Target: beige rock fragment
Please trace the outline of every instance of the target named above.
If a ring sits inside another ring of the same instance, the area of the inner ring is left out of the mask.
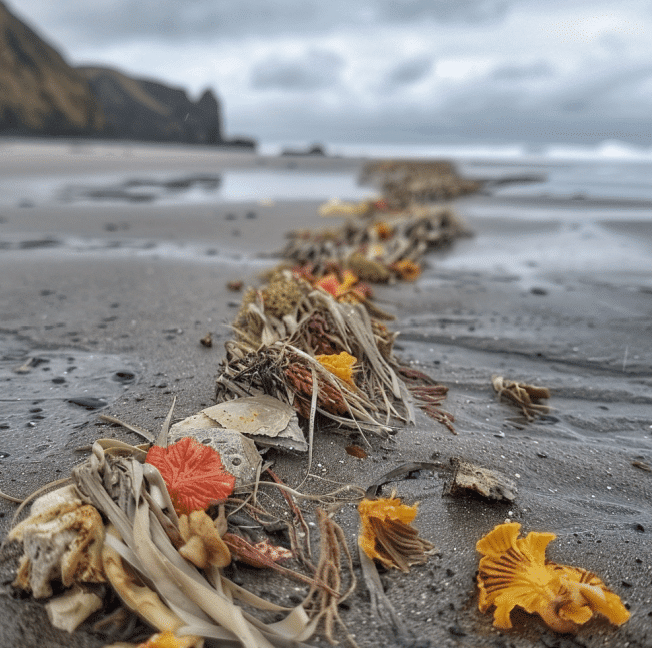
[[[52,599],[45,606],[48,617],[52,625],[57,628],[71,633],[93,613],[102,607],[102,599],[94,593],[87,591],[77,585],[60,596]]]

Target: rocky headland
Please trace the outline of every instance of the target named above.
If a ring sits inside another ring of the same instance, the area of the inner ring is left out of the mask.
[[[154,142],[170,142],[255,148],[255,141],[249,138],[227,139],[223,132],[220,102],[208,88],[196,102],[190,99],[184,90],[154,80],[134,78],[123,72],[100,65],[73,67],[51,46],[0,2],[0,134],[12,136],[74,136]]]

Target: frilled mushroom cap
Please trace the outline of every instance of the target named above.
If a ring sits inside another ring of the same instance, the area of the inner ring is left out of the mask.
[[[596,613],[604,614],[613,624],[620,625],[629,618],[629,614],[617,595],[610,591],[597,576],[580,568],[570,567],[546,562],[545,555],[546,546],[557,536],[551,533],[530,532],[525,538],[517,538],[521,525],[517,523],[500,524],[477,543],[477,550],[484,555],[480,561],[478,578],[480,611],[485,612],[494,605],[494,626],[505,629],[512,627],[510,615],[513,608],[519,606],[529,613],[538,613],[550,628],[559,632],[575,632],[578,625],[586,622]]]
[[[394,567],[406,572],[411,565],[424,563],[427,559],[426,553],[434,548],[430,542],[419,537],[417,530],[410,525],[417,513],[417,505],[411,506],[406,505],[392,495],[390,498],[372,499],[363,499],[358,508],[361,519],[361,530],[358,540],[359,545],[369,558],[377,560],[387,567]]]

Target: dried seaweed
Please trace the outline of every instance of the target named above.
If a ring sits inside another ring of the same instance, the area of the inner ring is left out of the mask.
[[[303,418],[309,418],[314,387],[312,378],[313,370],[318,379],[316,412],[342,425],[353,429],[388,434],[392,418],[413,423],[414,417],[408,392],[397,374],[400,365],[390,353],[394,337],[380,324],[371,318],[363,305],[338,302],[333,296],[315,289],[305,295],[292,314],[286,314],[283,321],[268,315],[264,302],[253,310],[256,319],[255,330],[261,330],[260,338],[254,340],[251,327],[246,330],[238,329],[241,318],[234,324],[235,339],[226,343],[227,354],[217,379],[216,395],[218,400],[264,393],[294,406]],[[316,358],[325,346],[339,354],[343,352],[358,360],[354,384],[330,371]]]
[[[322,509],[317,509],[316,514],[320,532],[320,556],[315,575],[316,581],[325,583],[329,589],[313,585],[306,598],[303,605],[311,618],[313,624],[322,623],[324,636],[332,644],[336,644],[333,634],[336,622],[343,630],[349,643],[355,648],[357,644],[348,631],[339,614],[338,606],[350,596],[355,590],[357,581],[354,574],[352,559],[343,531]],[[342,553],[346,559],[346,564],[350,580],[348,588],[342,593]]]
[[[502,376],[493,375],[492,378],[492,385],[498,396],[499,400],[503,397],[519,408],[524,416],[529,421],[534,420],[537,416],[547,414],[550,410],[549,406],[538,402],[542,399],[547,399],[551,396],[548,388],[518,382],[504,379]]]

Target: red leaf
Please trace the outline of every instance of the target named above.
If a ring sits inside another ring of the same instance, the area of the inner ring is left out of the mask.
[[[161,473],[178,514],[189,513],[194,510],[204,510],[212,503],[224,500],[232,493],[236,478],[224,469],[220,456],[213,448],[199,443],[190,437],[184,437],[176,443],[164,448],[155,445],[148,451],[146,462],[155,466]]]

